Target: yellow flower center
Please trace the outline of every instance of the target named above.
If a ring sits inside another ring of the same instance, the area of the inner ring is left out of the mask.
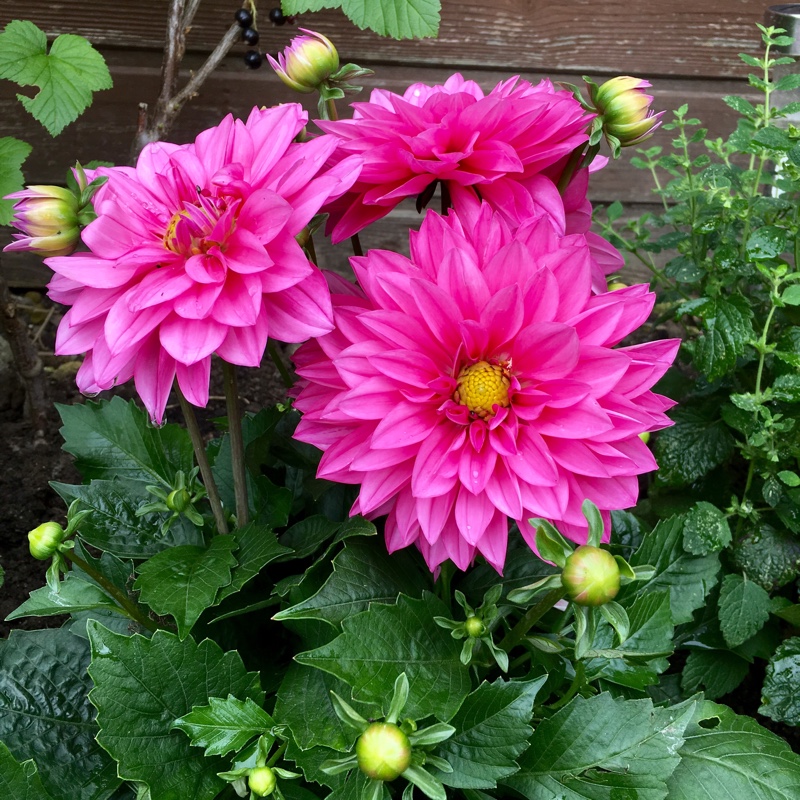
[[[453,396],[454,402],[467,406],[470,411],[481,418],[485,418],[492,415],[494,406],[506,407],[510,405],[508,394],[510,383],[510,378],[506,369],[502,366],[483,361],[479,361],[462,369],[457,379],[458,386]]]
[[[176,232],[179,224],[187,216],[185,211],[179,211],[174,214],[170,221],[166,231],[163,237],[164,244],[166,248],[174,252],[181,253],[177,240]]]

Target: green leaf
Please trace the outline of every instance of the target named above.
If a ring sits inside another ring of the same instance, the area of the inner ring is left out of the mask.
[[[188,432],[174,423],[157,428],[148,422],[146,413],[137,407],[133,401],[126,402],[116,395],[110,402],[89,403],[57,406],[64,424],[60,431],[65,441],[63,448],[75,456],[75,465],[85,479],[112,479],[117,477],[156,483],[169,489],[178,470],[189,473],[194,465],[193,452]]]
[[[52,800],[51,796],[43,787],[35,762],[31,760],[17,761],[6,746],[0,741],[0,795],[6,800]]]
[[[727,299],[719,298],[694,311],[702,317],[705,331],[697,340],[694,355],[694,364],[711,380],[723,376],[735,367],[737,357],[743,355],[746,344],[755,337],[752,325],[752,312],[747,300],[739,295],[732,295]]]
[[[762,694],[763,703],[758,712],[776,721],[796,726],[800,724],[800,696],[797,691],[800,684],[800,637],[794,637],[784,641],[777,649],[767,668]]]
[[[641,800],[664,800],[666,793],[665,783],[679,763],[678,751],[683,743],[683,732],[695,711],[692,701],[673,708],[655,708],[650,700],[626,700],[604,693],[587,699],[578,696],[554,715],[539,724],[531,740],[531,745],[520,760],[520,772],[503,782],[531,800],[580,800],[584,798],[608,800],[631,797]]]
[[[454,768],[452,773],[431,769],[432,774],[444,784],[455,788],[480,789],[495,788],[498,780],[517,772],[518,766],[515,760],[527,749],[532,730],[529,724],[534,700],[538,691],[546,680],[546,675],[529,682],[506,682],[500,679],[491,684],[484,682],[468,696],[452,721],[456,733],[436,748],[435,755],[444,759]]]
[[[800,304],[800,284],[794,284],[787,287],[783,292],[780,299],[787,305],[795,306]]]
[[[441,7],[440,0],[340,0],[336,4],[353,23],[360,28],[373,30],[380,35],[397,39],[435,37],[438,33]]]
[[[337,627],[349,616],[367,609],[371,602],[392,603],[400,593],[419,597],[430,581],[420,573],[415,560],[410,554],[404,552],[388,555],[382,541],[348,540],[343,550],[333,559],[333,572],[316,594],[306,600],[280,612],[273,617],[277,620],[296,619],[322,619]]]
[[[658,480],[671,485],[685,485],[706,474],[727,459],[734,449],[734,440],[725,423],[718,419],[711,419],[694,409],[685,407],[676,409],[672,415],[675,425],[660,432],[656,443],[655,452],[659,465]]]
[[[695,556],[686,552],[683,546],[684,518],[679,516],[660,521],[650,534],[645,535],[642,544],[629,560],[632,568],[649,564],[655,567],[655,573],[649,581],[638,581],[623,587],[616,599],[627,607],[626,600],[634,595],[641,596],[660,590],[668,590],[670,594],[670,604],[673,623],[677,624],[691,621],[693,611],[703,605],[708,591],[716,584],[720,561],[716,552],[705,556]]]
[[[159,615],[169,614],[175,619],[181,639],[185,638],[204,610],[214,604],[219,589],[231,583],[231,568],[237,564],[232,552],[238,546],[235,537],[230,535],[217,535],[206,548],[189,545],[171,548],[155,555],[138,568],[139,575],[133,587],[140,592],[140,599]]]
[[[28,616],[47,616],[71,613],[100,608],[123,613],[114,601],[103,591],[94,584],[84,581],[72,574],[67,574],[58,587],[58,592],[54,592],[49,586],[44,586],[31,592],[29,599],[12,612],[6,619],[11,620]]]
[[[785,251],[787,244],[787,233],[785,229],[775,226],[765,225],[752,232],[747,240],[746,253],[751,260],[764,260],[778,257]]]
[[[435,623],[435,616],[448,616],[448,609],[435,596],[426,592],[420,601],[401,595],[395,605],[373,604],[368,610],[350,617],[342,623],[343,633],[327,645],[295,656],[297,661],[330,672],[351,686],[356,698],[387,708],[396,678],[404,671],[409,679],[410,693],[404,715],[416,720],[432,714],[445,723],[454,716],[470,689],[469,671],[460,662],[460,645]]]
[[[650,589],[648,593],[637,597],[633,604],[627,609],[630,628],[629,635],[618,648],[622,653],[640,657],[654,657],[671,653],[673,649],[672,639],[673,631],[669,591],[654,591]]]
[[[800,375],[787,374],[778,376],[775,380],[771,388],[773,393],[773,397],[777,400],[794,403],[800,402]]]
[[[734,561],[737,567],[747,573],[748,577],[769,591],[785,585],[797,575],[798,563],[800,563],[800,541],[787,530],[778,530],[763,523],[757,530],[734,544]]]
[[[88,628],[92,649],[92,661],[89,671],[95,686],[90,695],[91,702],[97,707],[98,741],[116,760],[118,773],[122,779],[142,782],[148,786],[152,797],[173,800],[213,800],[225,785],[215,774],[229,768],[230,762],[214,757],[207,757],[191,745],[184,733],[171,729],[174,721],[190,712],[195,706],[208,704],[210,697],[249,698],[260,705],[264,698],[255,673],[247,672],[238,654],[233,652],[224,653],[213,641],[205,640],[198,645],[190,638],[181,641],[173,634],[158,630],[150,640],[136,634],[130,637],[115,634],[95,622],[89,622]]]
[[[271,528],[255,523],[251,523],[232,532],[238,546],[235,557],[239,564],[234,567],[231,573],[231,582],[219,590],[214,604],[218,605],[225,598],[239,591],[267,565],[276,559],[291,552],[290,548],[280,545]]]
[[[31,22],[15,20],[7,25],[0,37],[0,78],[6,78],[22,86],[36,86],[41,90],[32,98],[16,95],[24,107],[54,136],[75,119],[92,103],[92,92],[112,88],[112,80],[103,58],[82,36],[65,34],[56,38],[48,52],[46,35]]]
[[[80,508],[92,511],[81,524],[78,537],[83,542],[121,558],[145,559],[173,546],[189,544],[201,544],[203,540],[202,531],[182,517],[175,521],[163,536],[160,531],[163,515],[156,513],[137,516],[135,511],[148,500],[144,482],[124,480],[94,480],[87,485],[51,483],[55,491],[69,504],[76,499],[80,499]]]
[[[683,539],[684,548],[690,553],[702,556],[724,549],[731,541],[731,532],[726,517],[717,507],[710,503],[702,501],[695,504],[694,508],[685,516]]]
[[[0,225],[8,225],[12,219],[15,200],[2,199],[7,195],[22,190],[24,183],[24,178],[21,167],[31,152],[32,147],[27,143],[12,137],[1,137],[0,142]]]
[[[722,98],[723,101],[730,107],[744,115],[752,115],[756,114],[756,109],[749,101],[742,97],[729,95]]]
[[[725,576],[721,589],[719,601],[719,619],[721,631],[728,645],[733,648],[745,642],[761,629],[769,617],[770,609],[770,599],[768,593],[758,584],[744,576],[730,574]]]
[[[114,764],[95,739],[98,729],[94,719],[94,710],[86,698],[92,685],[86,670],[90,657],[87,642],[62,628],[36,631],[12,631],[8,639],[0,642],[0,738],[18,761],[34,758],[40,769],[39,775],[46,790],[56,798],[64,798],[66,786],[70,800],[103,800],[111,795],[120,784]]]
[[[743,681],[751,667],[745,659],[733,652],[725,650],[693,650],[689,654],[682,673],[681,685],[685,693],[690,695],[703,689],[708,699],[715,699],[731,692]]]
[[[240,751],[253,737],[265,734],[270,734],[275,725],[273,718],[249,697],[242,701],[230,694],[226,699],[210,696],[208,705],[196,706],[187,714],[174,721],[174,727],[186,733],[192,741],[193,746],[205,748],[205,756],[223,756],[232,751]]]
[[[332,675],[317,669],[293,662],[289,667],[278,691],[274,715],[283,723],[288,725],[298,746],[304,751],[320,745],[342,752],[351,748],[357,734],[354,730],[344,724],[334,710],[332,691],[342,696],[347,694],[347,685]],[[365,706],[353,702],[364,717],[381,716],[380,708],[372,706]]]
[[[800,794],[800,759],[781,738],[763,728],[749,717],[737,715],[727,707],[707,701],[700,705],[685,734],[685,742],[680,751],[680,763],[668,780],[669,800],[719,800],[723,798],[757,798],[761,800],[795,800]]]

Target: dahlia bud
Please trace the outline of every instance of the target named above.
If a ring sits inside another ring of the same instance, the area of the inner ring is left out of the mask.
[[[478,617],[473,615],[468,617],[465,622],[465,630],[469,637],[476,638],[483,636],[486,632],[486,626],[482,620]]]
[[[360,769],[371,778],[383,781],[391,781],[395,779],[408,768],[411,762],[411,747],[408,737],[397,725],[384,722],[373,722],[359,738],[356,745],[357,762]]]
[[[78,218],[79,202],[75,195],[68,189],[56,186],[37,185],[28,187],[22,191],[7,195],[5,199],[13,199],[17,201],[14,206],[14,215],[10,223],[22,233],[13,234],[14,241],[5,247],[3,251],[30,251],[42,256],[62,256],[74,253],[80,239]]]
[[[628,76],[621,76],[610,79],[598,87],[590,86],[593,103],[598,113],[602,117],[604,133],[609,140],[614,140],[622,147],[638,144],[649,138],[661,123],[660,118],[664,112],[654,113],[651,107],[652,99],[644,90],[652,85],[647,81]]]
[[[620,571],[617,562],[608,551],[588,545],[584,545],[577,548],[567,559],[561,576],[562,584],[571,600],[581,606],[599,606],[611,601],[618,593],[620,586]]]
[[[166,504],[169,510],[180,513],[187,510],[191,503],[191,497],[188,491],[184,488],[180,488],[172,491],[167,497]]]
[[[639,434],[640,441],[641,440],[644,444],[648,444],[648,443],[650,439],[650,432],[643,432]]]
[[[64,538],[65,532],[60,524],[50,521],[42,524],[28,533],[30,554],[37,560],[47,560],[55,554]]]
[[[277,781],[273,770],[268,767],[264,766],[251,769],[248,774],[248,785],[253,794],[259,797],[266,797],[273,793],[276,787]]]
[[[339,58],[336,49],[327,37],[309,30],[300,28],[308,36],[296,36],[284,51],[278,55],[277,61],[268,55],[268,61],[278,76],[287,86],[301,93],[310,93],[315,91],[332,75],[339,70]]]

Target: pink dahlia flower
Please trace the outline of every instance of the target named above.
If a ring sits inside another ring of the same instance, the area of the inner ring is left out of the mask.
[[[478,551],[500,572],[505,560],[509,519],[515,520],[532,548],[535,534],[527,519],[544,517],[577,542],[586,541],[586,522],[580,510],[585,497],[597,504],[608,522],[609,512],[636,504],[639,475],[657,466],[638,434],[670,425],[664,412],[673,402],[649,391],[674,359],[680,341],[667,340],[625,347],[614,347],[647,319],[655,298],[644,284],[598,295],[592,293],[589,249],[582,235],[560,237],[546,214],[512,229],[487,206],[476,206],[467,213],[444,218],[430,212],[411,241],[411,258],[375,249],[352,262],[363,291],[332,276],[335,330],[304,345],[294,354],[301,385],[295,405],[304,413],[294,436],[323,450],[318,477],[361,486],[352,512],[374,517],[387,513],[386,538],[390,552],[416,543],[432,570],[448,558],[464,570]]]
[[[556,185],[541,173],[588,140],[587,126],[593,115],[587,113],[569,91],[557,91],[547,79],[534,86],[518,77],[500,83],[487,94],[474,82],[455,74],[442,85],[413,84],[401,96],[385,90],[373,90],[369,102],[353,103],[353,119],[318,123],[323,130],[342,137],[340,155],[357,154],[364,158],[364,168],[352,190],[325,209],[330,212],[329,231],[334,242],[345,239],[386,214],[405,198],[422,194],[438,180],[445,184],[457,206],[466,187],[497,209],[517,209],[516,217],[526,216],[531,205],[552,214],[563,229],[564,213]]]
[[[81,391],[94,393],[134,377],[137,391],[153,419],[160,422],[174,378],[189,402],[202,407],[207,404],[211,354],[237,365],[259,366],[269,336],[294,343],[331,330],[332,316],[329,292],[322,274],[310,263],[295,238],[324,203],[347,190],[358,175],[360,158],[344,158],[333,169],[324,167],[337,145],[336,137],[324,136],[301,144],[293,141],[308,119],[299,105],[292,104],[264,110],[254,109],[245,123],[230,116],[186,146],[155,142],[144,149],[135,168],[98,169],[110,178],[95,197],[96,220],[86,227],[81,237],[91,252],[46,260],[56,274],[48,289],[52,299],[71,306],[58,328],[57,354],[87,354],[76,380]]]

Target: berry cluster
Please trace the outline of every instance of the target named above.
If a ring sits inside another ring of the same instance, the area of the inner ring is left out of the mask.
[[[254,14],[249,10],[245,8],[238,8],[234,15],[235,20],[242,29],[241,38],[248,45],[255,46],[259,40],[259,34],[255,26]],[[258,50],[252,49],[246,52],[244,56],[245,64],[252,69],[256,69],[260,67],[262,63],[262,55]]]

